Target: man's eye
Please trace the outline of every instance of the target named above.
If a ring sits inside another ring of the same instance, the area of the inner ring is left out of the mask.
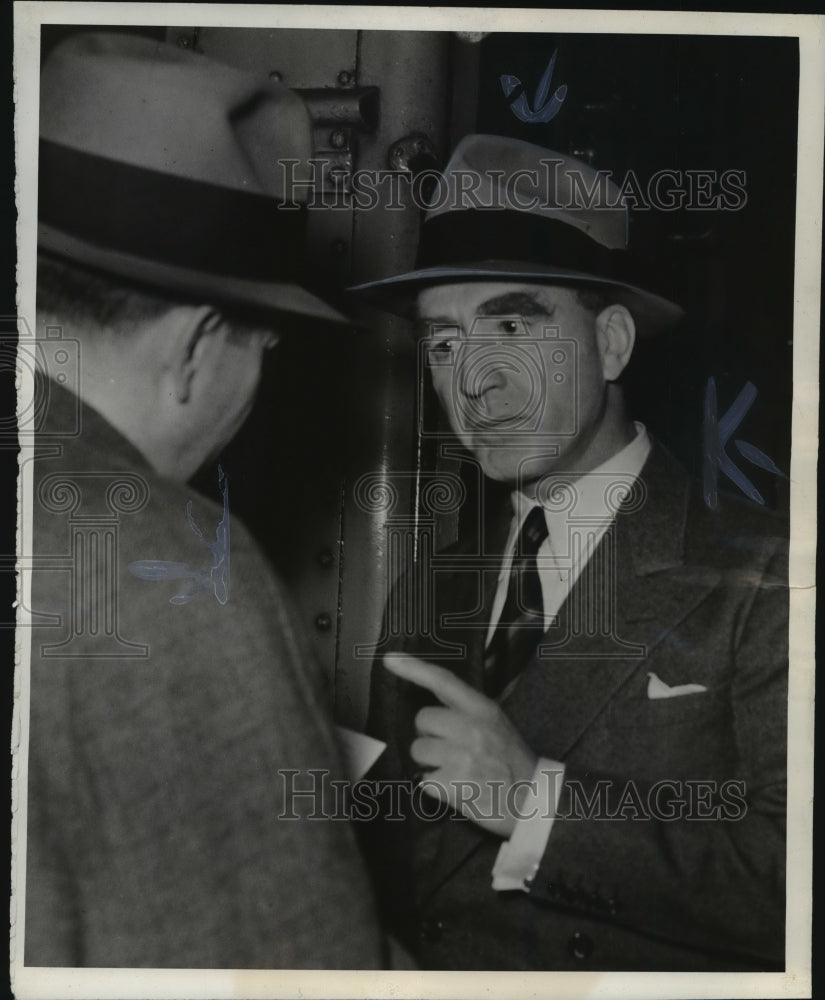
[[[521,330],[521,325],[517,320],[511,319],[504,319],[499,322],[499,329],[504,333],[508,335],[513,335],[517,333]]]
[[[427,345],[427,355],[428,361],[432,364],[442,363],[451,358],[455,343],[451,340],[446,340],[434,341]]]

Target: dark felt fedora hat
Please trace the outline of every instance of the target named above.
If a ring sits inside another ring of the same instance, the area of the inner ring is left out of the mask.
[[[417,260],[413,271],[356,286],[350,290],[378,306],[402,315],[413,315],[416,293],[433,284],[467,281],[509,281],[604,287],[633,312],[640,335],[647,336],[671,327],[683,317],[683,310],[676,304],[637,285],[635,277],[640,265],[628,245],[629,213],[619,188],[607,174],[573,158],[524,141],[499,136],[471,134],[460,141],[432,193],[422,226]]]
[[[41,75],[39,177],[39,250],[165,292],[251,309],[299,315],[341,323],[345,317],[303,286],[302,262],[306,210],[290,193],[290,208],[283,208],[288,177],[291,192],[306,190],[294,181],[306,176],[312,150],[310,117],[301,99],[287,88],[164,43],[132,35],[98,32],[75,35],[59,45],[46,60]]]

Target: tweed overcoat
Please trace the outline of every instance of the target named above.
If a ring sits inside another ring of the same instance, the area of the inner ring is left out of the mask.
[[[34,554],[28,802],[25,963],[38,966],[249,968],[368,968],[380,965],[380,937],[367,877],[348,823],[309,820],[313,800],[290,796],[290,789],[307,788],[310,767],[340,777],[338,752],[318,669],[303,639],[283,587],[242,525],[231,517],[229,592],[209,582],[215,561],[204,542],[214,542],[224,506],[156,476],[137,450],[97,413],[52,381],[39,384],[48,409],[34,464]],[[187,580],[143,580],[127,570],[128,564],[149,559],[201,570],[208,584],[186,603],[169,603]],[[188,501],[202,538],[187,521]]]

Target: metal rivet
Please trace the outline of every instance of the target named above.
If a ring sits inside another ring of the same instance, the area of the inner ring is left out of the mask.
[[[282,82],[283,78],[282,73],[276,70],[272,70],[269,74],[270,79],[276,82]]]
[[[347,253],[348,247],[347,243],[342,240],[336,240],[331,245],[330,251],[333,257],[342,257]]]
[[[330,135],[329,140],[332,147],[336,149],[342,149],[346,144],[346,134],[341,130],[335,130]]]
[[[177,42],[178,46],[185,49],[191,47],[191,39],[187,35],[178,36]]]
[[[331,627],[331,617],[325,613],[319,613],[315,619],[315,625],[317,630],[322,631],[328,631]]]
[[[573,958],[578,961],[586,961],[593,952],[593,941],[588,935],[580,932],[575,932],[568,941],[568,951]]]
[[[591,148],[574,148],[570,150],[570,155],[576,158],[591,164],[595,157],[595,150]]]
[[[337,81],[340,86],[348,86],[352,84],[353,80],[353,75],[350,71],[342,70],[337,75]]]
[[[422,940],[429,943],[435,943],[442,937],[444,926],[442,922],[436,919],[425,918],[421,922],[419,929],[419,933]]]

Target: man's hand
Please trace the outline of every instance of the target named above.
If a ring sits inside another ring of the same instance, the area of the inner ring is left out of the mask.
[[[485,829],[503,838],[509,838],[515,829],[520,802],[534,773],[538,760],[498,704],[466,684],[447,670],[414,657],[401,654],[390,654],[384,657],[384,666],[397,676],[431,691],[444,705],[423,708],[417,713],[415,721],[418,737],[409,749],[415,762],[433,768],[421,783],[422,791],[447,803]]]

